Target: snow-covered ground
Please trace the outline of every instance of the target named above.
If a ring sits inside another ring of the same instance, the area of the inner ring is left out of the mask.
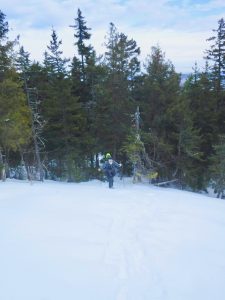
[[[116,181],[114,190],[108,189],[106,183],[95,181],[81,184],[49,182],[31,184],[27,182],[15,181],[0,182],[0,300],[213,300],[225,300],[225,201],[193,193],[147,185],[133,185],[128,178],[126,181]]]

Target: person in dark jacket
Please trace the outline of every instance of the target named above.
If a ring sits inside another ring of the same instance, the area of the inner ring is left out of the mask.
[[[119,169],[122,165],[113,160],[111,156],[108,155],[107,159],[104,164],[102,168],[103,171],[107,178],[107,180],[109,184],[109,188],[113,188],[114,177],[116,174],[117,169]]]

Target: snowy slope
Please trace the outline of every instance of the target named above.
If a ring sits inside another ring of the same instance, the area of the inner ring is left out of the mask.
[[[157,300],[225,300],[225,201],[188,192],[145,185],[133,185],[130,180],[122,181],[117,180],[114,190],[108,189],[105,183],[95,181],[77,184],[49,182],[31,184],[27,182],[10,181],[0,182],[0,300]]]

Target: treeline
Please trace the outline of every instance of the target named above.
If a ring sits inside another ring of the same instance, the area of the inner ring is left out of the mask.
[[[19,39],[12,41],[8,38],[9,29],[5,14],[0,11],[0,163],[1,177],[67,180],[68,181],[80,181],[98,177],[98,157],[100,153],[110,152],[115,159],[122,162],[124,173],[130,175],[133,169],[129,153],[130,149],[135,148],[135,130],[134,114],[138,106],[140,110],[140,137],[154,170],[158,172],[158,180],[171,180],[175,178],[180,186],[200,190],[212,183],[218,192],[218,196],[222,196],[225,185],[225,61],[225,24],[223,19],[218,21],[218,27],[209,39],[209,49],[205,51],[205,67],[203,71],[199,70],[197,64],[193,67],[193,72],[181,86],[181,74],[177,73],[173,65],[158,46],[152,48],[143,67],[139,61],[140,49],[136,42],[125,34],[118,31],[114,24],[110,23],[109,30],[105,41],[106,53],[99,57],[90,42],[91,32],[79,8],[71,29],[74,33],[74,56],[70,59],[63,57],[62,42],[58,36],[56,30],[52,29],[50,40],[41,62],[31,61],[29,53],[21,45],[18,52]]]

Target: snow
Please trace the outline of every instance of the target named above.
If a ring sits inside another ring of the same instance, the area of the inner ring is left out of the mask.
[[[0,299],[5,300],[171,300],[225,300],[225,201],[194,193],[142,184],[134,185],[130,179],[115,181],[115,189],[108,189],[106,183],[95,181],[85,183],[33,182],[12,181],[0,182]]]

